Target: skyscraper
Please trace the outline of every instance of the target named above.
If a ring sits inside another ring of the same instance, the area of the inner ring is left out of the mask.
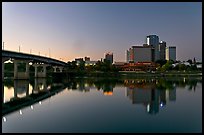
[[[176,46],[168,46],[170,47],[166,47],[166,60],[171,60],[176,61]]]
[[[146,44],[147,44],[155,48],[154,51],[154,59],[155,61],[160,59],[159,46],[159,37],[156,35],[150,35],[146,37]]]
[[[166,42],[165,41],[161,41],[159,44],[159,50],[160,56],[160,60],[165,60],[166,54]]]
[[[111,65],[113,62],[113,53],[108,52],[108,53],[105,54],[105,59],[109,61],[110,61]]]

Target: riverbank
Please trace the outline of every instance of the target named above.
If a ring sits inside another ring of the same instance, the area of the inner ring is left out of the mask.
[[[111,72],[107,72],[96,71],[92,72],[70,72],[66,73],[67,75],[74,76],[78,76],[95,77],[121,77],[125,76],[138,77],[138,76],[145,77],[175,77],[182,76],[180,77],[194,76],[198,76],[196,77],[202,76],[202,72],[200,71],[173,71],[163,72],[155,71],[157,72],[152,72],[136,71],[138,72],[134,71],[127,71]],[[64,75],[66,74],[61,73]]]

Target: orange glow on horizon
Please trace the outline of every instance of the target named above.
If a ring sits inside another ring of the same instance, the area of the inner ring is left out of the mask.
[[[111,91],[106,92],[102,93],[106,96],[112,96],[113,94],[113,92]]]

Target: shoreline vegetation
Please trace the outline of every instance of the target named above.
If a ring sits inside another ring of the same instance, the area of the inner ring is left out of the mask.
[[[58,72],[54,73],[50,72],[47,73],[47,77],[56,77],[60,78],[69,77],[202,77],[202,71],[168,71],[164,72],[156,71],[149,72],[139,71],[124,71],[112,72],[94,71],[89,72],[85,71],[67,71],[69,72],[64,72],[62,73]],[[13,74],[13,72],[5,72],[5,77],[12,78]],[[34,77],[34,72],[30,72],[30,76],[33,77]]]
[[[68,79],[75,78],[93,78],[91,77],[98,78],[123,79],[129,79],[146,78],[152,78],[150,79],[159,78],[184,78],[182,77],[189,78],[198,78],[202,79],[202,72],[177,72],[164,72],[166,73],[160,72],[151,73],[141,72],[137,72],[133,71],[129,72],[130,71],[126,72],[103,72],[99,71],[101,72],[70,72],[66,74],[62,73],[56,73],[52,74],[53,78],[57,78],[57,80],[62,80],[66,78],[70,78]]]

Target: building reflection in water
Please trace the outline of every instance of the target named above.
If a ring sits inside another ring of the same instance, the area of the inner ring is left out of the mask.
[[[73,80],[70,82],[69,83],[68,87],[67,85],[68,90],[77,90],[83,92],[90,92],[91,89],[93,89],[97,88],[98,91],[102,91],[104,95],[108,95],[109,96],[113,95],[113,90],[115,86],[115,84],[110,83],[112,82],[107,82],[103,80],[100,81],[96,80],[90,80],[82,79],[82,78],[77,80]]]
[[[151,114],[156,114],[158,113],[160,108],[164,107],[167,103],[169,101],[176,101],[176,87],[173,87],[173,89],[161,89],[157,88],[158,81],[153,80],[149,81],[143,80],[126,80],[124,81],[127,87],[126,93],[128,98],[131,99],[133,105],[134,104],[141,104],[145,106],[148,113]]]
[[[69,82],[65,84],[68,90],[77,90],[83,92],[90,92],[91,89],[97,89],[98,91],[102,91],[105,96],[111,96],[114,94],[113,91],[116,85],[126,87],[126,96],[131,100],[132,104],[140,104],[144,105],[146,109],[149,114],[157,114],[161,108],[166,106],[169,102],[176,101],[176,87],[184,87],[188,86],[189,91],[195,90],[198,82],[202,83],[202,80],[191,79],[187,78],[183,79],[167,79],[163,78],[155,79],[129,79],[124,80],[98,79],[94,78],[90,79],[90,78],[86,79],[74,79]],[[47,91],[56,85],[56,86],[60,85],[52,82],[52,86],[43,78],[40,78],[33,80],[29,83],[29,80],[17,80],[11,81],[5,80],[2,87],[2,99],[4,103],[11,101],[15,101],[15,99],[21,99],[25,97],[30,97],[27,99],[32,99],[32,97],[36,98],[40,92]],[[30,107],[33,111],[34,107],[31,105]],[[39,105],[43,104],[39,100]]]

